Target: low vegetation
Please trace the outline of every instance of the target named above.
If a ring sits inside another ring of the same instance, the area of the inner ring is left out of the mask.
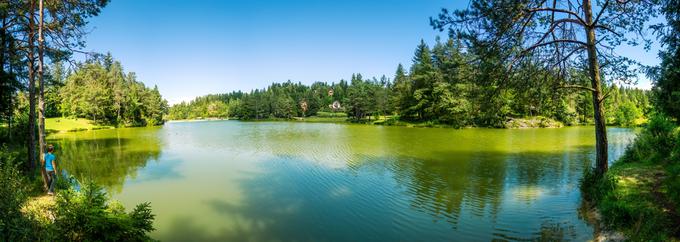
[[[653,117],[647,127],[639,135],[620,160],[615,163],[604,177],[598,177],[592,173],[587,173],[584,177],[581,186],[585,199],[601,213],[602,223],[609,229],[622,232],[633,241],[657,241],[680,240],[680,184],[680,134],[677,127],[669,118],[660,115]]]
[[[64,179],[60,179],[56,196],[35,196],[42,192],[41,182],[36,183],[40,178],[21,173],[20,164],[16,162],[18,154],[3,148],[0,152],[0,207],[0,241],[152,241],[148,233],[154,230],[153,225],[154,216],[151,212],[150,204],[144,203],[137,206],[130,212],[126,212],[124,207],[119,203],[110,200],[102,188],[93,183],[87,183],[81,187],[77,186],[72,186]]]

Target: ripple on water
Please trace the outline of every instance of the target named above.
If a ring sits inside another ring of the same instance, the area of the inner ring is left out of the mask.
[[[158,238],[170,238],[179,228],[170,226],[176,221],[184,222],[181,232],[199,239],[225,241],[449,241],[530,240],[588,240],[593,230],[575,214],[581,200],[577,184],[584,168],[589,166],[593,156],[592,129],[586,127],[545,130],[423,129],[299,123],[229,122],[173,123],[159,129],[144,129],[89,132],[86,137],[77,133],[50,137],[62,146],[60,157],[71,162],[65,166],[75,174],[89,174],[105,181],[109,188],[121,190],[115,196],[128,205],[150,200],[154,206]],[[627,141],[626,130],[615,130],[610,138],[613,156],[620,155]],[[180,175],[151,180],[160,173],[146,170],[165,167]],[[95,167],[79,160],[98,160]],[[167,202],[171,197],[178,202]],[[146,165],[151,161],[159,165]]]

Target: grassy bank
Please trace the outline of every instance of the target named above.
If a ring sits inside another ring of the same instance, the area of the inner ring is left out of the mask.
[[[115,128],[112,126],[108,126],[96,125],[92,120],[80,118],[73,119],[67,118],[45,118],[45,128],[50,132],[63,132],[80,131],[89,130],[104,129]]]
[[[621,232],[632,241],[680,241],[680,175],[680,137],[677,127],[666,118],[658,117],[652,119],[646,129],[641,132],[633,144],[629,146],[623,157],[613,165],[604,177],[599,177],[588,172],[582,181],[581,188],[585,199],[591,208],[599,212],[600,216],[600,221],[605,230]]]

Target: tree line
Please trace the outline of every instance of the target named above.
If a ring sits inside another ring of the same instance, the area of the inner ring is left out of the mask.
[[[236,91],[229,93],[208,95],[174,105],[169,110],[168,119],[228,118],[253,119],[288,118],[314,116],[321,112],[345,112],[351,119],[359,121],[386,116],[405,121],[422,122],[431,122],[456,126],[502,127],[508,119],[535,116],[542,116],[558,120],[569,125],[592,123],[593,104],[586,93],[544,82],[545,75],[539,75],[532,65],[523,66],[511,81],[496,79],[481,70],[483,64],[473,61],[477,58],[472,53],[464,51],[460,41],[452,38],[442,42],[438,37],[435,44],[431,49],[423,40],[416,48],[411,66],[408,70],[399,64],[393,77],[365,78],[360,74],[353,74],[349,81],[341,80],[336,83],[316,82],[309,85],[294,82],[274,83],[263,89],[256,89],[249,92]],[[612,125],[633,126],[636,120],[645,116],[650,110],[649,91],[612,84],[604,87],[610,96],[604,103],[608,111],[605,122]],[[580,82],[587,82],[587,73],[573,69],[573,78]]]
[[[162,98],[157,86],[151,88],[138,81],[134,72],[125,73],[120,62],[113,59],[110,54],[97,58],[93,58],[77,65],[74,71],[63,80],[57,75],[51,75],[54,85],[50,86],[52,93],[56,93],[58,97],[50,98],[46,109],[54,111],[47,113],[47,117],[70,117],[87,118],[99,123],[121,126],[143,126],[163,124],[163,117],[167,112],[168,106],[167,101]],[[55,73],[60,73],[63,68],[60,63],[54,65]]]

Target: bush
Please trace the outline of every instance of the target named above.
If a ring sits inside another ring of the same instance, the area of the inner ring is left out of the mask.
[[[680,149],[677,145],[678,137],[675,131],[676,127],[674,123],[667,117],[660,114],[656,114],[652,116],[648,125],[638,136],[631,146],[629,146],[621,160],[625,162],[635,162],[639,161],[644,162],[651,162],[653,163],[669,161],[673,152],[678,149]]]
[[[0,149],[0,241],[29,241],[35,239],[31,235],[31,221],[24,217],[21,211],[21,206],[28,199],[27,190],[23,177],[20,173],[16,163],[16,154],[8,151],[5,146]]]
[[[154,230],[153,225],[154,216],[151,212],[149,203],[139,204],[131,213],[126,213],[122,205],[116,202],[110,202],[104,190],[93,183],[89,183],[80,190],[74,189],[67,179],[57,179],[59,189],[55,200],[48,196],[31,198],[29,202],[31,186],[43,187],[40,178],[27,180],[18,167],[17,158],[17,153],[8,151],[3,145],[0,149],[0,241],[153,241],[147,234]]]
[[[140,204],[130,213],[125,213],[123,206],[116,202],[109,202],[106,194],[101,187],[93,183],[87,183],[79,192],[74,189],[69,189],[61,192],[56,196],[55,217],[53,226],[55,241],[152,241],[152,239],[146,234],[154,230],[152,225],[154,217],[151,213],[150,204],[146,203]]]

